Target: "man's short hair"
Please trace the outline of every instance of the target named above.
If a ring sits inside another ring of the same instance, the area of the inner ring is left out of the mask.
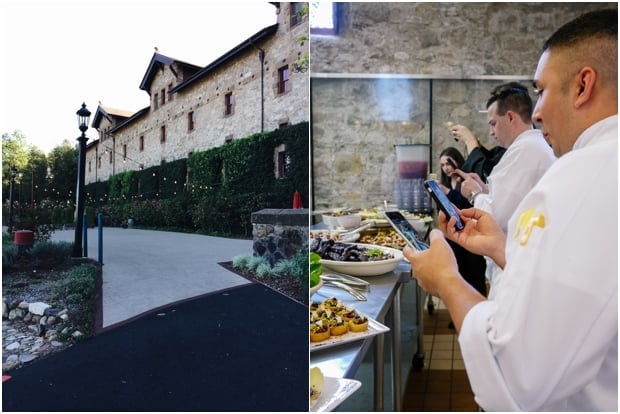
[[[528,88],[517,82],[511,82],[497,86],[491,93],[491,96],[488,100],[486,105],[487,109],[494,103],[497,102],[497,114],[504,116],[508,110],[513,111],[518,114],[525,123],[530,123],[533,107],[533,103],[528,91]]]

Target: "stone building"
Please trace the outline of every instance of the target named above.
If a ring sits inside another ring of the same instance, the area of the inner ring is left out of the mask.
[[[486,147],[497,145],[490,136],[486,118],[486,102],[493,87],[508,81],[518,81],[529,87],[534,99],[531,83],[544,40],[563,24],[585,12],[608,7],[617,8],[617,3],[512,3],[406,2],[353,2],[338,4],[335,35],[315,34],[311,23],[312,166],[311,171],[313,208],[317,210],[338,207],[374,207],[393,200],[397,181],[395,144],[424,144],[430,146],[429,173],[440,173],[439,154],[446,147],[453,146],[465,153],[465,145],[454,140],[446,126],[447,121],[468,126]]]
[[[254,133],[271,130],[309,120],[309,80],[306,66],[299,63],[309,55],[308,16],[299,12],[305,3],[272,3],[278,22],[259,31],[205,67],[197,66],[155,51],[139,86],[150,96],[150,105],[134,113],[116,109],[100,103],[93,117],[92,127],[98,131],[99,137],[87,146],[85,169],[85,184],[108,180],[111,176],[129,170],[137,170],[188,157],[193,152],[220,146],[231,140],[246,137]],[[274,149],[278,162],[277,152],[285,149]]]

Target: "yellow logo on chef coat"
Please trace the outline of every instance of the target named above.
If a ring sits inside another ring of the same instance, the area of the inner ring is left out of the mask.
[[[543,214],[535,214],[533,209],[529,209],[522,213],[518,220],[515,233],[513,237],[516,239],[520,237],[519,244],[522,245],[526,245],[529,240],[532,231],[535,226],[542,228],[546,227],[545,226],[545,219]]]

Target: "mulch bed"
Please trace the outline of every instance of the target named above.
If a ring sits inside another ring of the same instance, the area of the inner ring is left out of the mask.
[[[230,271],[243,277],[255,283],[260,283],[285,295],[294,300],[303,304],[308,304],[308,290],[304,289],[298,279],[293,276],[286,276],[266,278],[261,278],[252,273],[247,271],[244,269],[233,268],[232,261],[218,263],[223,267]]]

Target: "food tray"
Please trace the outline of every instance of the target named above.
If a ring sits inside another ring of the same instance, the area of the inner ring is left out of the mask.
[[[310,352],[325,349],[344,344],[369,338],[389,331],[389,328],[373,319],[367,317],[368,321],[368,330],[361,332],[348,332],[339,336],[330,336],[330,338],[324,341],[318,342],[310,342]],[[361,315],[363,314],[357,312]]]
[[[324,377],[324,383],[322,392],[317,400],[312,401],[310,408],[312,412],[327,412],[332,411],[336,408],[350,396],[361,387],[361,382],[356,380],[341,378]]]

